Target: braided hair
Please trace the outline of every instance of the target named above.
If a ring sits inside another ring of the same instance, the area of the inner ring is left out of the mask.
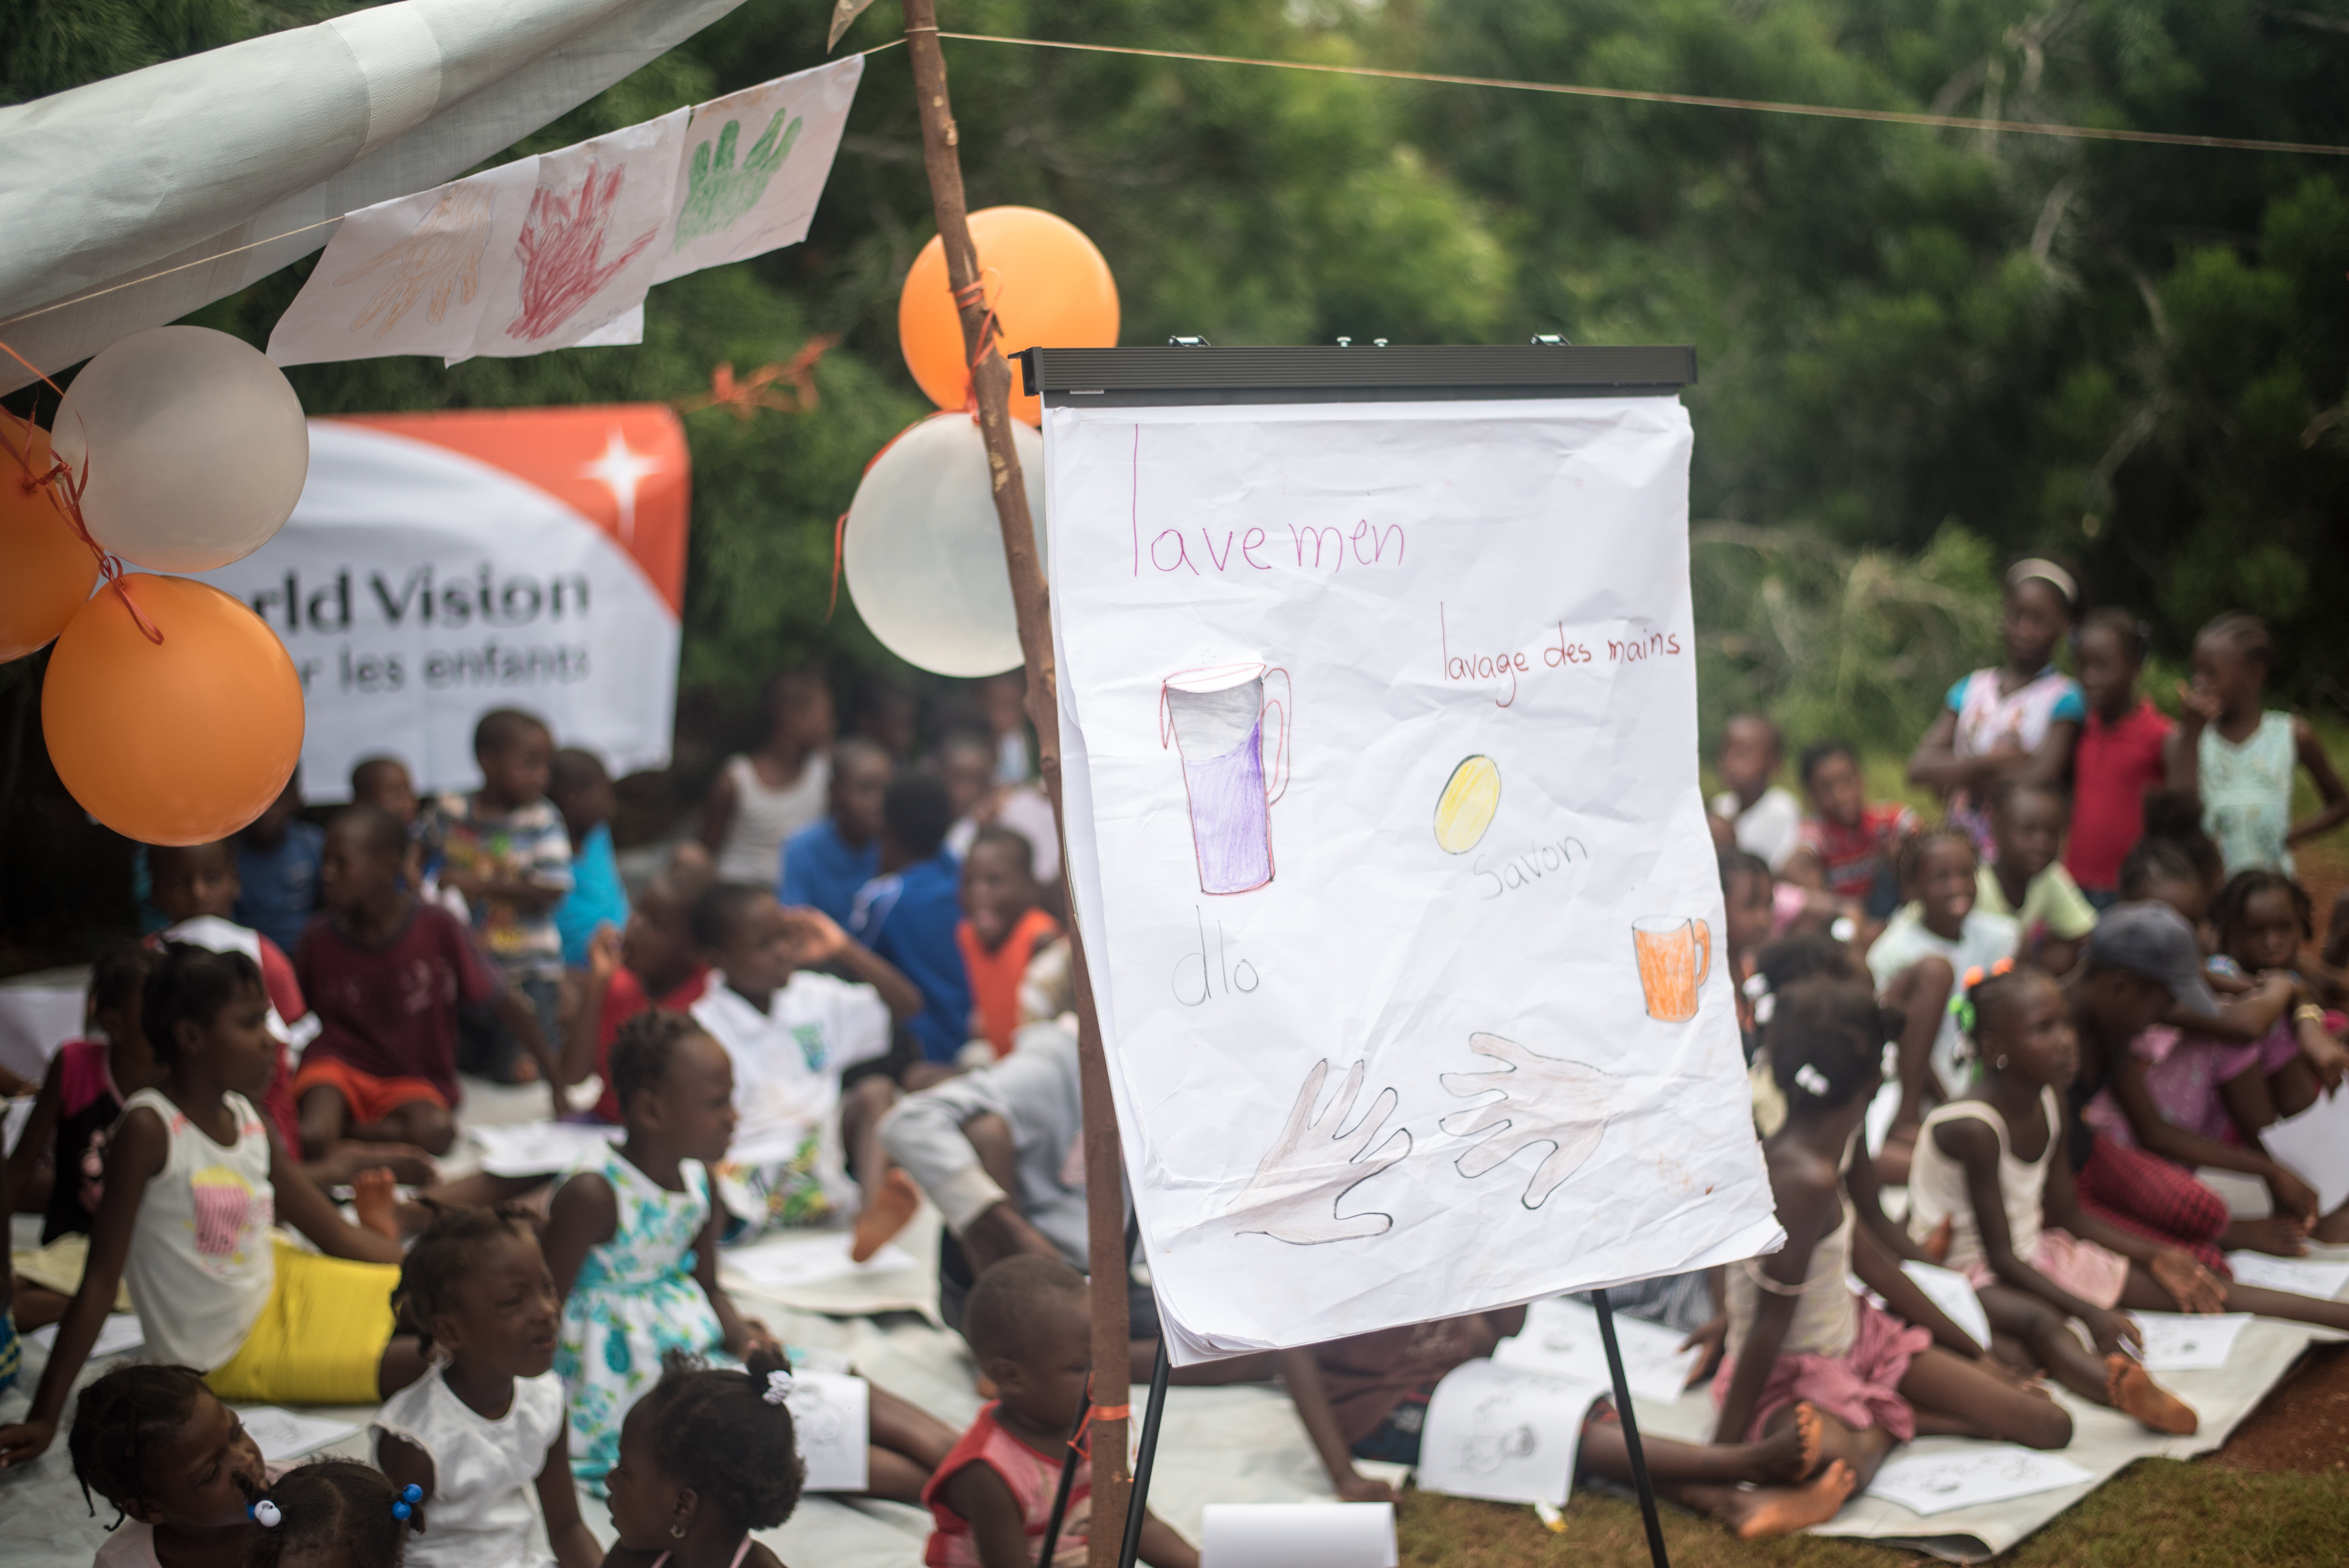
[[[189,1419],[204,1387],[201,1373],[185,1366],[140,1363],[117,1367],[83,1387],[77,1398],[68,1439],[68,1455],[92,1516],[97,1516],[91,1493],[104,1497],[122,1513],[144,1494],[146,1457],[154,1447],[170,1441]]]
[[[690,1483],[733,1532],[774,1528],[791,1517],[806,1479],[789,1408],[775,1391],[775,1374],[788,1374],[788,1363],[779,1350],[763,1344],[753,1349],[740,1370],[713,1368],[678,1349],[667,1352],[660,1381],[637,1405],[654,1465],[665,1477]]]
[[[425,1530],[423,1512],[409,1501],[406,1512],[394,1512],[408,1494],[377,1469],[354,1460],[328,1458],[304,1464],[282,1476],[265,1493],[266,1513],[257,1501],[254,1522],[249,1526],[245,1568],[275,1568],[289,1556],[329,1563],[336,1568],[400,1568],[407,1534]]]
[[[1849,1104],[1856,1096],[1871,1095],[1883,1081],[1885,1046],[1898,1037],[1906,1021],[1900,1011],[1880,1005],[1870,985],[1859,979],[1816,975],[1795,981],[1779,992],[1763,1037],[1774,1077],[1792,1106],[1809,1099],[1831,1109]]]
[[[688,1013],[655,1007],[631,1016],[617,1031],[609,1055],[608,1067],[615,1099],[625,1119],[631,1100],[638,1093],[657,1088],[666,1080],[673,1050],[680,1040],[707,1032]]]
[[[392,1299],[396,1315],[419,1336],[419,1350],[429,1353],[432,1347],[431,1321],[437,1314],[456,1310],[455,1288],[484,1245],[513,1236],[534,1237],[531,1212],[521,1204],[501,1204],[494,1207],[446,1206],[423,1199],[435,1216],[405,1255]]]
[[[1968,830],[1960,824],[1945,821],[1924,828],[1909,836],[1900,848],[1896,867],[1896,874],[1901,893],[1909,895],[1927,853],[1935,847],[1946,843],[1961,845],[1979,861],[1979,850]]]

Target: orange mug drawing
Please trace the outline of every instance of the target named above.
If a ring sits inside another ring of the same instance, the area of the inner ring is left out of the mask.
[[[1658,1020],[1674,1023],[1690,1021],[1698,1012],[1700,990],[1711,972],[1712,944],[1709,927],[1704,921],[1675,916],[1648,916],[1631,923],[1635,951],[1648,1014]]]

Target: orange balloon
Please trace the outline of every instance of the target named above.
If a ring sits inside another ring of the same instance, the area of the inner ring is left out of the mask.
[[[1032,346],[1115,346],[1120,317],[1115,283],[1102,255],[1081,232],[1058,216],[1028,207],[1000,207],[972,212],[968,220],[980,265],[985,299],[997,314],[1002,351],[1007,356]],[[940,238],[934,236],[914,262],[900,294],[900,342],[909,368],[925,394],[945,410],[961,410],[970,399],[968,363]],[[1021,392],[1018,368],[1014,366],[1010,411],[1029,425],[1041,427],[1040,400]]]
[[[28,483],[26,467],[36,475],[47,472],[54,462],[47,432],[0,411],[0,663],[33,654],[57,637],[88,597],[98,574],[96,554],[76,533],[50,488]]]
[[[109,588],[90,598],[60,634],[47,672],[42,698],[43,727],[52,762],[76,800],[105,825],[129,838],[158,845],[184,845],[222,840],[251,822],[280,794],[299,759],[305,723],[302,683],[283,644],[245,604],[214,588],[188,578],[137,573],[124,579],[140,612],[164,634],[160,645],[148,640],[118,593]]]

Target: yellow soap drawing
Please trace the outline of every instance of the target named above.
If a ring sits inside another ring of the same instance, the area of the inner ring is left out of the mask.
[[[1487,831],[1496,812],[1501,792],[1501,773],[1493,759],[1481,754],[1465,758],[1453,771],[1438,799],[1434,815],[1434,833],[1439,845],[1447,854],[1461,854],[1475,847]]]

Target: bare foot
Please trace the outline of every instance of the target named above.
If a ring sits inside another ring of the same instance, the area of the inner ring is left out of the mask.
[[[1806,1404],[1797,1407],[1799,1423],[1803,1412],[1808,1412],[1816,1433],[1813,1461],[1815,1467],[1823,1461],[1830,1468],[1838,1461],[1847,1464],[1856,1476],[1864,1459],[1870,1458],[1867,1451],[1878,1440],[1871,1436],[1875,1429],[1854,1429],[1837,1418]]]
[[[1792,1532],[1833,1518],[1852,1494],[1857,1479],[1850,1465],[1837,1459],[1816,1479],[1799,1487],[1759,1489],[1749,1495],[1755,1506],[1735,1522],[1735,1534],[1744,1539]]]
[[[1945,1263],[1951,1248],[1953,1232],[1953,1215],[1946,1215],[1919,1245],[1931,1262],[1937,1264]]]
[[[380,1234],[397,1240],[400,1234],[397,1213],[396,1178],[390,1169],[378,1168],[357,1172],[353,1179],[354,1206],[361,1225]]]
[[[2306,1253],[2305,1233],[2298,1222],[2279,1213],[2260,1218],[2233,1220],[2220,1238],[2223,1246],[2230,1250],[2251,1250],[2284,1257],[2299,1257]]]
[[[872,1194],[855,1221],[851,1253],[853,1263],[865,1263],[908,1223],[919,1207],[921,1190],[901,1168],[890,1166],[876,1192]]]
[[[1806,1401],[1793,1408],[1792,1418],[1775,1427],[1745,1449],[1755,1470],[1748,1479],[1758,1484],[1785,1484],[1806,1478],[1819,1465],[1821,1436],[1819,1418],[1815,1407]]]
[[[2105,1358],[2108,1376],[2107,1392],[2113,1406],[2155,1431],[2169,1435],[2191,1435],[2199,1429],[2199,1417],[2193,1408],[2155,1383],[2139,1363],[2116,1352]]]

